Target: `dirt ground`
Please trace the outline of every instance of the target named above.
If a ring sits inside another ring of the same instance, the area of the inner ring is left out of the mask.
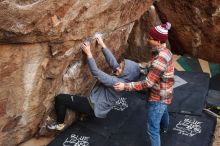
[[[213,145],[214,146],[220,146],[220,118],[217,118],[217,122],[214,136]]]
[[[52,141],[54,138],[53,137],[45,138],[41,137],[43,138],[40,138],[36,139],[38,138],[33,138],[26,142],[22,144],[18,145],[19,146],[45,146],[49,144],[51,140]]]

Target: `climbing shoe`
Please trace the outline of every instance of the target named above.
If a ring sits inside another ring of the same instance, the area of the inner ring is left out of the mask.
[[[55,122],[52,123],[47,125],[47,128],[50,130],[55,130],[62,131],[65,127],[67,125],[63,124],[65,123],[59,124]]]

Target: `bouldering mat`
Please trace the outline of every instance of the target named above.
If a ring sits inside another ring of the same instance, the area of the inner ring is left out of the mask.
[[[199,115],[201,114],[205,103],[205,99],[208,91],[209,85],[209,76],[207,73],[193,72],[176,71],[175,74],[177,76],[181,78],[185,81],[188,82],[184,84],[175,88],[174,87],[174,92],[172,104],[169,107],[169,112],[173,112],[187,114]]]
[[[202,112],[201,116],[195,116],[179,114],[170,114],[170,122],[169,129],[167,133],[161,135],[162,146],[210,146],[212,145],[213,135],[215,129],[216,123],[216,118],[210,115],[204,111],[205,112]]]

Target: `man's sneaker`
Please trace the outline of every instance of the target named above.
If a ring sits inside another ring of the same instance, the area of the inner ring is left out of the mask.
[[[47,128],[50,130],[56,130],[60,131],[64,129],[66,125],[64,123],[60,124],[59,124],[55,122],[52,123],[47,125]]]

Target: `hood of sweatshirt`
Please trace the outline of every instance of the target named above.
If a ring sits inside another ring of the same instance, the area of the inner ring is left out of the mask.
[[[126,82],[130,82],[135,81],[138,79],[139,79],[140,75],[140,69],[137,63],[133,61],[127,59],[123,60],[125,61],[125,65],[124,67],[123,74],[119,77],[122,79]]]

